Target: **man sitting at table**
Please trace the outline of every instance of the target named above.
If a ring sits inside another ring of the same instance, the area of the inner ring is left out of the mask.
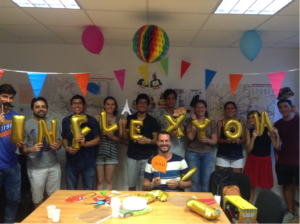
[[[151,164],[153,157],[148,160],[145,169],[143,186],[143,190],[152,190],[175,191],[182,191],[182,189],[189,188],[191,187],[192,183],[190,179],[186,181],[180,181],[181,177],[188,172],[188,167],[186,161],[180,156],[170,152],[171,142],[171,134],[165,131],[159,131],[158,136],[157,145],[159,149],[159,155],[165,157],[167,161],[166,173],[159,172],[154,169]]]

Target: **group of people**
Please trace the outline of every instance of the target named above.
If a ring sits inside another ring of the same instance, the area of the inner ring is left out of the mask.
[[[241,173],[244,166],[242,144],[246,143],[246,147],[249,154],[245,163],[244,173],[248,175],[251,181],[251,203],[253,202],[255,186],[269,189],[273,187],[273,180],[271,155],[271,144],[273,144],[277,155],[276,170],[279,185],[284,185],[284,194],[289,212],[285,217],[286,222],[294,219],[293,196],[292,186],[294,179],[299,191],[299,111],[288,99],[281,100],[277,103],[279,110],[283,117],[274,124],[273,130],[265,129],[262,135],[254,128],[254,111],[248,112],[247,121],[253,127],[246,132],[244,121],[240,120],[242,127],[242,137],[233,142],[224,135],[224,124],[231,119],[235,119],[237,108],[235,102],[227,102],[224,106],[225,118],[217,122],[211,121],[206,129],[205,136],[199,141],[197,135],[197,129],[191,122],[196,119],[201,122],[208,118],[207,103],[203,100],[193,101],[194,113],[180,124],[180,128],[189,140],[186,147],[184,138],[178,139],[176,130],[170,133],[165,131],[169,124],[163,115],[173,115],[177,98],[176,92],[172,89],[165,90],[163,94],[166,105],[165,109],[157,110],[152,117],[147,112],[150,102],[148,95],[144,94],[139,94],[136,99],[137,112],[121,120],[118,116],[118,105],[116,100],[110,96],[105,99],[103,107],[106,111],[108,125],[118,124],[120,130],[104,135],[100,128],[100,119],[99,115],[90,116],[85,114],[87,106],[85,99],[79,95],[74,95],[69,102],[74,114],[87,115],[88,121],[81,125],[90,127],[91,131],[86,135],[81,134],[74,140],[81,145],[80,150],[72,148],[73,135],[71,129],[71,115],[63,119],[62,123],[57,125],[57,139],[50,146],[45,138],[44,143],[36,143],[38,122],[43,119],[50,129],[51,123],[51,118],[46,117],[48,109],[47,99],[40,97],[32,99],[31,106],[33,117],[25,123],[25,141],[14,144],[10,142],[12,116],[18,114],[8,108],[13,101],[17,91],[10,85],[4,83],[0,88],[0,103],[3,107],[0,117],[0,187],[4,186],[7,197],[7,203],[5,213],[5,222],[13,222],[16,214],[20,197],[21,174],[16,148],[23,154],[27,154],[27,171],[29,180],[31,184],[32,200],[36,208],[44,201],[44,190],[48,197],[60,188],[61,172],[56,153],[63,145],[66,151],[65,177],[67,188],[76,191],[81,174],[84,190],[93,190],[95,182],[98,190],[102,190],[104,179],[106,183],[106,189],[112,190],[114,172],[118,163],[118,142],[128,141],[127,160],[127,184],[130,190],[135,190],[139,180],[143,180],[143,190],[159,189],[166,191],[183,191],[186,187],[195,192],[208,192],[209,180],[215,161],[213,146],[218,143],[218,150],[216,158],[216,165],[220,170],[231,166],[234,172]],[[167,168],[166,173],[159,173],[151,165],[152,157],[158,154],[166,158],[167,162]],[[144,125],[139,127],[141,136],[136,142],[130,139],[130,132],[129,128],[131,120],[142,120]],[[196,172],[188,181],[181,181],[181,177],[194,167],[198,167]]]

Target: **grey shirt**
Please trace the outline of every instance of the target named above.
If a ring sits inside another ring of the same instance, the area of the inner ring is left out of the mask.
[[[186,137],[184,136],[179,139],[178,138],[176,135],[175,137],[171,137],[171,142],[172,142],[171,146],[170,151],[171,152],[175,154],[179,155],[184,158],[185,158],[186,148]],[[166,119],[165,120],[164,114],[169,115],[173,115],[168,113],[163,109],[161,109],[156,111],[155,112],[153,116],[157,121],[159,126],[160,131],[161,130],[166,130],[166,129],[169,125],[169,124]],[[182,122],[181,124],[184,126],[186,125],[186,117]]]
[[[213,151],[213,146],[209,144],[205,143],[202,143],[202,142],[198,140],[198,134],[196,130],[196,134],[193,140],[189,142],[187,149],[195,152],[202,153],[208,153]],[[211,120],[206,129],[206,137],[209,139],[211,139],[211,135],[213,134],[217,134],[217,126],[215,121]],[[186,129],[191,129],[193,124],[191,123],[193,119],[189,118],[186,120],[187,124]]]
[[[48,168],[53,166],[58,163],[56,152],[51,149],[46,139],[46,137],[44,137],[43,146],[40,152],[36,153],[31,153],[27,155],[27,167],[30,168],[40,169],[44,168]],[[32,146],[36,144],[37,133],[38,123],[36,122],[32,119],[29,120],[25,122],[25,137],[24,141],[27,145],[28,148],[34,147]],[[61,138],[61,121],[57,120],[57,139]],[[46,121],[47,127],[48,125],[48,129],[50,132],[51,125],[51,121],[52,119],[47,118]]]

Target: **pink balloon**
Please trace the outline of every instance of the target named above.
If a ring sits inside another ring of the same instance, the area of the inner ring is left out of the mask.
[[[94,26],[89,26],[83,31],[82,38],[82,42],[85,48],[90,52],[94,54],[100,54],[104,44],[104,38],[102,33],[98,27]]]

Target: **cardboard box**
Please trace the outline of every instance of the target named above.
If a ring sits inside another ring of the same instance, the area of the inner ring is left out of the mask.
[[[231,223],[256,223],[257,213],[257,208],[239,196],[225,196],[224,201],[224,211],[226,215]]]

